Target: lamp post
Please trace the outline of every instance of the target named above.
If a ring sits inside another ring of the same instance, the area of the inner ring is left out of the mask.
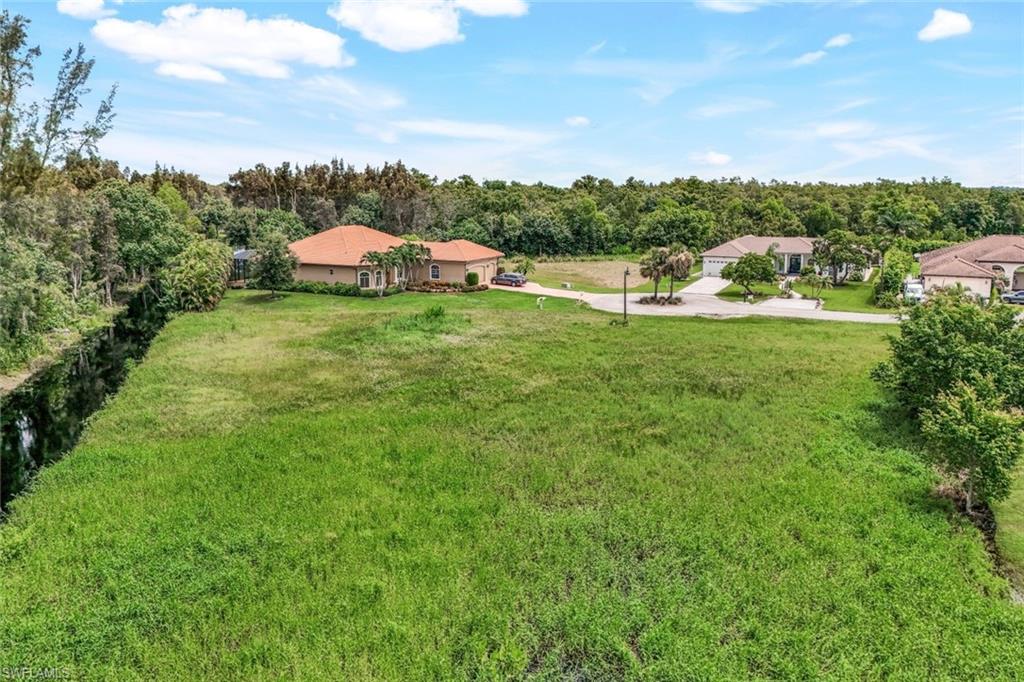
[[[630,274],[628,266],[624,269],[623,280],[623,324],[627,324],[627,279]]]

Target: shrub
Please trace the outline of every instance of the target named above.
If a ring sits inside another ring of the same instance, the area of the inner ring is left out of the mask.
[[[466,284],[469,286],[475,286],[479,284],[479,273],[475,272],[468,272],[466,275]]]
[[[1007,410],[990,381],[984,380],[979,390],[960,381],[948,391],[941,393],[934,402],[934,406],[921,412],[921,427],[930,451],[937,464],[946,474],[959,480],[964,492],[966,512],[971,513],[975,498],[986,503],[1005,499],[1009,494],[1012,474],[1024,448],[1024,417],[1019,409]]]
[[[294,271],[298,261],[289,249],[286,237],[278,231],[270,231],[261,238],[256,248],[256,255],[253,260],[252,277],[255,288],[267,289],[271,291],[288,289],[294,284]]]
[[[892,355],[881,371],[876,372],[876,378],[886,378],[885,383],[897,394],[901,403],[916,411],[930,407],[938,396],[961,381],[976,387],[984,380],[991,380],[997,392],[1006,397],[1009,405],[1024,408],[1024,328],[1015,320],[1015,311],[1009,306],[982,307],[962,293],[955,291],[941,291],[933,294],[926,303],[911,308],[908,316],[901,323],[898,335],[890,339]]]
[[[230,269],[231,252],[223,243],[209,239],[199,239],[194,241],[175,257],[161,274],[160,281],[164,301],[173,309],[184,311],[205,311],[213,309],[223,297],[226,290]]]
[[[901,292],[902,284],[906,277],[912,270],[914,261],[912,256],[909,252],[896,248],[891,248],[885,254],[879,276],[875,284],[876,304],[881,305],[884,295],[889,294],[894,298]],[[881,306],[885,307],[896,307],[894,306]]]

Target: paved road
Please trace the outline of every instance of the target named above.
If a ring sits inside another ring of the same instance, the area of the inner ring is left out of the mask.
[[[713,295],[687,293],[679,294],[684,303],[679,306],[640,305],[637,300],[645,294],[627,294],[627,313],[639,315],[677,316],[699,316],[719,318],[733,318],[751,316],[758,316],[884,324],[894,324],[899,321],[896,315],[849,312],[797,307],[787,300],[769,301],[757,304],[748,304],[723,300]],[[491,284],[492,288],[540,296],[581,300],[595,309],[615,313],[622,313],[623,299],[622,294],[598,294],[570,290],[547,288],[534,283],[528,283],[523,287],[517,288]]]

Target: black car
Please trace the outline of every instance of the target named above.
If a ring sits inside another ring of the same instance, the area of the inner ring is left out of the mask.
[[[1010,292],[1002,295],[1002,299],[1003,303],[1020,304],[1024,305],[1024,290],[1017,290],[1019,291]]]
[[[527,281],[526,276],[516,273],[502,273],[492,278],[490,283],[508,286],[520,287],[524,286]]]

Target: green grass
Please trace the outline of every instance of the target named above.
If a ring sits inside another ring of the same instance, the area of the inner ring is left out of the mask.
[[[876,269],[869,280],[865,282],[848,282],[832,289],[824,289],[819,296],[823,299],[823,309],[839,311],[882,313],[887,311],[874,305],[874,279],[877,275]],[[756,301],[761,301],[779,294],[779,287],[774,284],[761,284],[754,287]],[[735,284],[731,284],[716,295],[727,300],[743,302],[743,288]],[[811,296],[811,288],[799,283],[794,283],[793,290],[807,297]]]
[[[1019,590],[1024,594],[1024,463],[1018,469],[1010,495],[1007,499],[993,506],[997,525],[996,542],[1002,559],[1006,562],[1007,569],[1014,577]]]
[[[797,678],[1010,679],[1024,672],[1024,610],[1009,603],[1007,582],[994,574],[979,533],[931,493],[935,474],[916,457],[914,440],[885,411],[867,371],[885,355],[884,330],[868,325],[764,319],[634,318],[626,329],[609,325],[610,316],[555,299],[539,312],[530,296],[496,291],[464,296],[401,295],[379,301],[296,294],[268,303],[257,291],[232,292],[217,311],[173,319],[73,453],[45,471],[0,530],[0,668],[57,666],[76,679],[700,679]]]
[[[823,289],[820,294],[823,301],[823,309],[841,311],[877,313],[885,313],[885,309],[878,308],[874,303],[874,282],[879,273],[877,268],[872,271],[869,281],[857,282],[848,282],[830,289]],[[802,284],[796,283],[793,288],[797,292],[810,298],[812,292],[810,288]]]
[[[754,301],[758,302],[780,294],[780,290],[778,284],[757,284],[751,287],[755,294]],[[744,302],[745,289],[741,286],[736,284],[731,283],[716,295],[724,299],[736,302]]]

